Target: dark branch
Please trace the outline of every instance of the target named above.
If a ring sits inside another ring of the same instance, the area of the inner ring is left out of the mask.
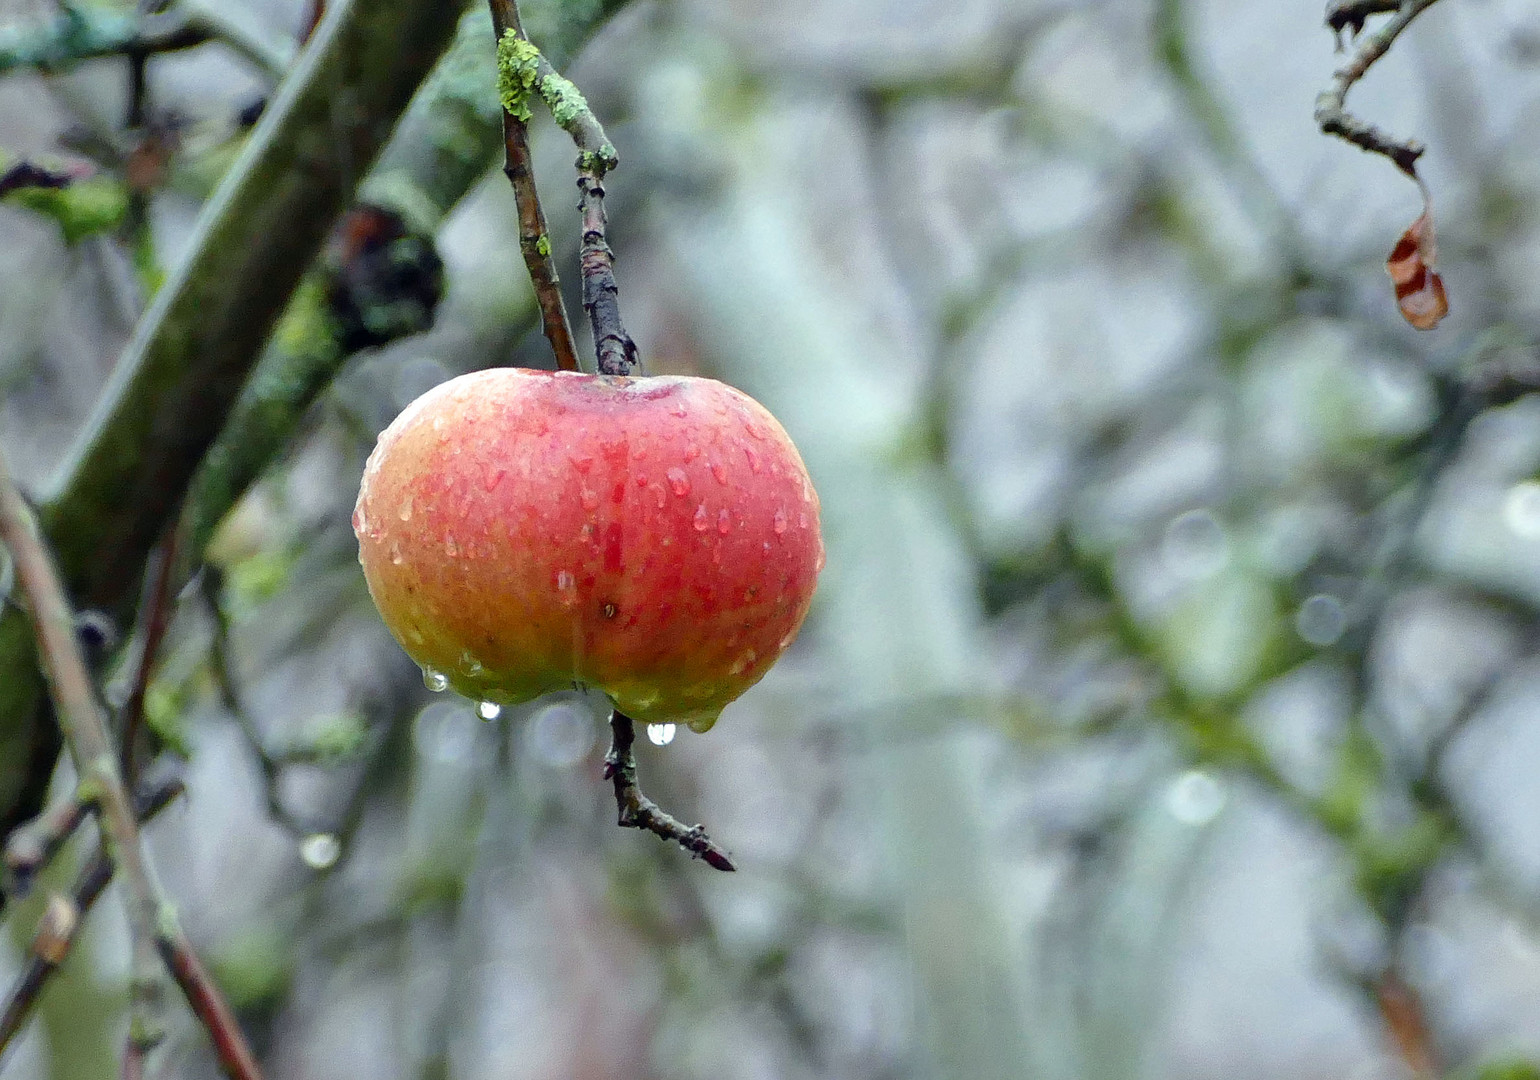
[[[736,870],[726,852],[708,837],[703,825],[686,826],[663,810],[642,792],[639,786],[634,751],[635,730],[633,720],[616,709],[611,716],[612,746],[606,757],[603,776],[613,783],[619,814],[618,825],[651,831],[663,839],[673,841],[718,870],[731,871]]]
[[[1415,164],[1426,148],[1416,140],[1399,141],[1347,112],[1344,101],[1349,90],[1388,50],[1393,42],[1418,14],[1438,0],[1406,0],[1394,6],[1395,14],[1378,32],[1361,39],[1351,59],[1334,73],[1331,87],[1318,95],[1315,111],[1316,122],[1324,133],[1338,136],[1368,151],[1385,156],[1410,177],[1417,179]],[[1333,8],[1328,10],[1328,22],[1339,16],[1343,25],[1362,25],[1362,16],[1373,10],[1390,10],[1365,4],[1345,4],[1342,9],[1348,13],[1335,17]]]

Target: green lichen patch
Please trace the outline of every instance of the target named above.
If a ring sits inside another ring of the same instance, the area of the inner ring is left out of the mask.
[[[538,67],[540,56],[539,50],[530,42],[520,37],[512,30],[507,30],[498,43],[498,81],[500,100],[505,111],[520,121],[527,122],[533,117],[529,99],[539,83]]]

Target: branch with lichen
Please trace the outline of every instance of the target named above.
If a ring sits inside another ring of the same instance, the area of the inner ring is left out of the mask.
[[[580,257],[583,281],[583,303],[593,330],[598,372],[609,375],[630,375],[640,362],[637,347],[622,323],[618,302],[618,287],[613,270],[614,256],[606,237],[604,177],[618,165],[618,154],[581,92],[572,82],[557,72],[533,44],[510,31],[499,40],[499,85],[505,111],[526,121],[532,116],[531,102],[536,96],[545,103],[557,124],[567,132],[579,149],[577,164],[583,234]]]
[[[1349,113],[1345,105],[1347,93],[1388,50],[1396,39],[1417,16],[1438,0],[1403,0],[1397,3],[1360,0],[1356,3],[1335,3],[1327,11],[1328,24],[1337,33],[1345,26],[1359,31],[1370,14],[1394,10],[1394,15],[1378,31],[1359,39],[1351,59],[1333,74],[1331,87],[1318,94],[1314,116],[1323,133],[1340,137],[1367,151],[1385,156],[1412,179],[1417,179],[1416,162],[1425,151],[1424,145],[1415,139],[1397,140]]]
[[[523,32],[516,0],[489,0],[498,52],[498,78],[505,149],[505,172],[513,189],[518,207],[520,246],[541,313],[543,330],[552,348],[558,369],[576,372],[580,367],[550,242],[548,226],[536,189],[527,126],[530,117],[523,71],[504,62],[504,56],[519,51],[508,43],[523,41]]]

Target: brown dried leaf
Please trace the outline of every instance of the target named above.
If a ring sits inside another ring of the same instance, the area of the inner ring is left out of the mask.
[[[1393,282],[1398,306],[1406,321],[1417,330],[1432,330],[1448,312],[1448,299],[1442,280],[1435,270],[1436,255],[1431,210],[1426,210],[1401,236],[1386,262],[1386,269]]]

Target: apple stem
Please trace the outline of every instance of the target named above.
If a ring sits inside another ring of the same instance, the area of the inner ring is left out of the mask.
[[[618,287],[614,273],[614,254],[607,241],[603,178],[607,167],[592,154],[586,153],[578,161],[582,235],[581,262],[583,282],[583,305],[589,315],[596,349],[598,372],[609,375],[628,375],[641,364],[637,347],[622,323],[618,299]]]
[[[603,777],[612,781],[619,811],[618,825],[651,831],[663,839],[675,842],[716,869],[730,872],[736,869],[725,851],[708,837],[704,825],[687,826],[663,810],[640,790],[637,775],[637,766],[633,750],[635,739],[635,721],[616,709],[611,715],[612,745],[605,759]]]

